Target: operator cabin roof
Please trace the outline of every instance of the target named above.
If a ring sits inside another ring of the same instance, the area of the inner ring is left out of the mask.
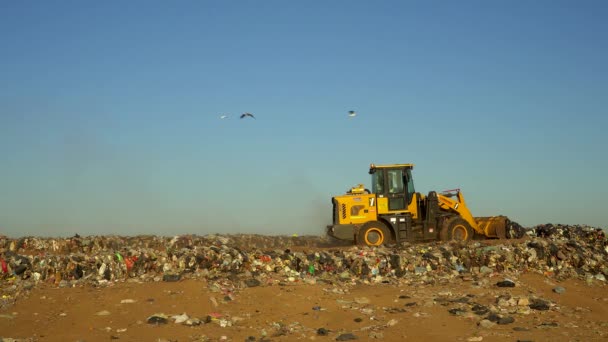
[[[406,167],[413,168],[414,166],[414,164],[389,164],[377,165],[373,163],[370,164],[370,169],[377,168],[402,168]]]

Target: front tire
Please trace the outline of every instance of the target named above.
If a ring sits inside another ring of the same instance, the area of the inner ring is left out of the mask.
[[[443,226],[440,235],[441,241],[452,241],[467,242],[473,239],[474,233],[473,229],[467,221],[460,217],[456,216],[447,220]]]
[[[374,247],[381,246],[390,242],[392,238],[390,231],[383,222],[376,221],[372,221],[363,225],[359,230],[357,236],[357,244],[363,246],[367,246]]]

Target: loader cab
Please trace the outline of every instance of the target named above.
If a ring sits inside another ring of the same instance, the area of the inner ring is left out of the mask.
[[[415,192],[411,171],[414,165],[410,164],[400,164],[381,166],[377,166],[371,163],[369,173],[371,174],[372,188],[372,192],[376,194],[378,198],[379,213],[383,212],[404,211],[406,210],[413,197]]]

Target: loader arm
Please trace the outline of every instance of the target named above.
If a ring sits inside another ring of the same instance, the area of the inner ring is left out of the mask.
[[[449,190],[443,193],[437,195],[439,203],[440,208],[449,211],[454,211],[458,213],[462,218],[466,220],[475,231],[480,234],[484,234],[483,230],[479,226],[467,206],[461,191],[458,189],[454,190]],[[454,196],[457,199],[453,199]]]

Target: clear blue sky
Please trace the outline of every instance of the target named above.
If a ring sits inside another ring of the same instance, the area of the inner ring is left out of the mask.
[[[552,222],[607,227],[608,112],[608,2],[602,1],[119,1],[90,2],[70,1],[4,2],[0,2],[0,227],[5,235],[141,234],[223,233],[320,234],[331,219],[331,197],[360,182],[369,186],[368,163],[414,163],[415,187],[423,193],[461,187],[474,216],[503,214],[526,226]],[[237,115],[251,111],[258,120],[238,120]],[[359,112],[354,120],[347,117],[349,109]],[[227,121],[218,119],[224,112],[233,115]]]

